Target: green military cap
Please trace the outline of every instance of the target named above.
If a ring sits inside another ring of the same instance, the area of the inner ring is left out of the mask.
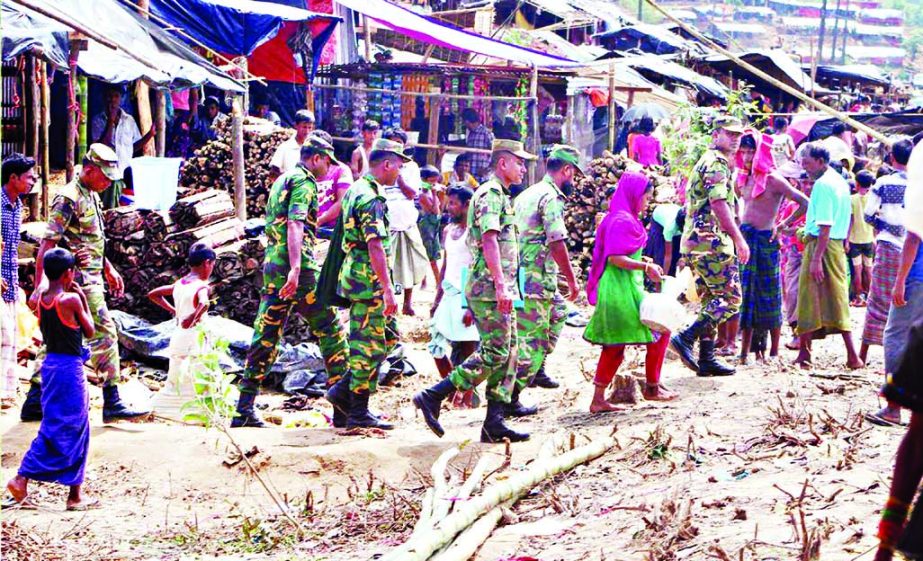
[[[90,145],[86,154],[86,159],[91,163],[97,166],[107,178],[114,181],[122,179],[122,173],[118,165],[118,161],[116,153],[113,149],[106,145],[101,143],[95,143]]]
[[[516,156],[525,160],[534,160],[538,158],[536,156],[526,151],[522,142],[505,139],[497,139],[493,141],[491,151],[495,154],[498,152],[508,152]]]
[[[720,116],[715,119],[713,123],[716,130],[723,129],[731,133],[742,134],[745,132],[745,127],[740,119],[729,115]]]
[[[335,156],[334,147],[322,137],[312,134],[306,138],[306,139],[302,146],[302,157],[306,156],[305,152],[325,154],[329,157],[333,165],[339,165],[340,163]]]
[[[383,138],[378,138],[372,146],[372,153],[377,152],[389,152],[401,158],[404,162],[408,162],[412,160],[412,158],[404,154],[404,146],[398,142],[388,140]]]
[[[580,164],[580,155],[578,150],[570,145],[562,144],[557,144],[552,146],[547,159],[555,159],[563,161],[572,165],[575,167],[578,176],[583,176],[584,172]]]

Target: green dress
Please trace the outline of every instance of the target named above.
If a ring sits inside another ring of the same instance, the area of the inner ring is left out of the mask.
[[[654,338],[650,329],[640,322],[640,305],[644,295],[643,284],[644,270],[629,270],[607,263],[598,287],[597,305],[584,333],[584,339],[591,343],[603,345],[620,345],[647,344],[653,342]],[[640,259],[642,251],[638,250],[631,258]]]

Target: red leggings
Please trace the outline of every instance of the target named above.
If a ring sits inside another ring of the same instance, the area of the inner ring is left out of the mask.
[[[603,347],[597,367],[594,384],[604,386],[609,386],[624,359],[626,345],[612,345]],[[658,341],[646,345],[647,350],[646,359],[646,380],[649,385],[659,384],[662,365],[664,361],[670,337],[669,333],[661,333]]]

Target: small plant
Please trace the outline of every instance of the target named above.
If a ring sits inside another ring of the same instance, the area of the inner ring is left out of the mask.
[[[210,345],[206,343],[208,336],[203,327],[199,326],[197,336],[201,353],[193,359],[190,368],[195,395],[194,399],[181,406],[184,421],[200,423],[207,428],[219,426],[226,427],[231,419],[237,415],[235,405],[232,397],[234,386],[234,376],[223,371],[221,367],[221,357],[227,354],[230,345],[226,339],[220,338]]]

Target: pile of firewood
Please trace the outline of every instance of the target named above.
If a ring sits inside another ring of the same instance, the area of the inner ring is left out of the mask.
[[[577,182],[573,193],[568,199],[565,209],[565,221],[569,234],[568,245],[571,258],[578,270],[586,274],[590,271],[597,224],[607,210],[609,201],[622,174],[629,169],[642,172],[654,183],[654,200],[661,201],[672,192],[671,180],[661,174],[662,169],[654,167],[644,170],[636,163],[621,155],[614,155],[608,151],[604,151],[603,156],[592,160],[587,167],[585,177]]]
[[[264,120],[247,117],[244,124],[244,141],[245,177],[247,188],[247,217],[259,217],[265,215],[265,207],[271,185],[270,162],[278,146],[294,135],[294,130],[277,127]],[[180,184],[194,192],[199,192],[214,188],[232,192],[234,184],[231,145],[232,145],[230,120],[218,125],[218,138],[197,149],[192,157],[185,163],[181,173]]]

